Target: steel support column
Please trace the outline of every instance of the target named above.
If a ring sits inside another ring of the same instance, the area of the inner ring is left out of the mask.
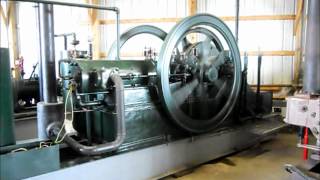
[[[42,140],[50,138],[49,132],[51,127],[58,125],[57,123],[63,120],[63,104],[57,102],[57,89],[56,82],[55,59],[55,55],[54,32],[54,21],[53,4],[39,4],[40,31],[40,37],[41,57],[40,64],[41,78],[40,88],[42,89],[43,101],[37,104],[37,118],[38,138]]]
[[[308,16],[307,23],[306,42],[305,51],[306,49],[305,56],[304,81],[304,91],[308,93],[315,94],[320,94],[320,40],[319,42],[320,36],[320,1],[318,0],[309,0],[308,5]]]
[[[57,103],[57,94],[56,79],[55,64],[54,29],[53,6],[52,4],[39,4],[40,18],[40,33],[41,39],[40,37],[41,49],[41,66],[42,84],[41,82],[43,93],[43,101],[46,103]]]

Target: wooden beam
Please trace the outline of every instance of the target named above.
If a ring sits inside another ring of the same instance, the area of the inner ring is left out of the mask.
[[[281,90],[283,88],[281,87],[273,87],[265,86],[261,86],[260,89],[262,91],[268,91],[277,92]],[[257,88],[250,85],[251,89],[255,91],[256,89]]]
[[[7,27],[7,20],[6,15],[4,11],[4,9],[1,4],[1,1],[0,3],[0,12],[1,16],[0,27],[0,29],[3,25],[6,29]],[[1,42],[2,34],[1,36],[0,34],[0,44]]]
[[[132,24],[153,23],[162,23],[166,22],[168,23],[173,22],[177,22],[181,20],[183,18],[151,18],[149,19],[121,19],[120,22],[122,24],[130,24],[134,23]],[[109,24],[115,24],[115,20],[100,20],[100,24],[102,25]]]
[[[239,19],[241,21],[256,21],[273,20],[295,20],[295,15],[254,15],[250,16],[240,16]],[[225,17],[220,17],[222,20],[227,21],[235,21],[235,17],[233,16],[223,16]]]
[[[259,85],[262,87],[292,87],[292,84],[261,84],[263,85]],[[257,87],[257,84],[250,84],[250,87]]]
[[[258,56],[260,52],[263,56],[293,56],[295,55],[295,51],[259,51],[247,51],[248,55],[251,56]],[[140,52],[131,52],[121,53],[121,57],[143,57],[143,53],[142,51]],[[101,58],[106,57],[106,54],[103,52],[101,52],[100,55]],[[244,55],[244,52],[241,52],[241,55]]]
[[[290,51],[283,50],[279,51],[250,51],[246,52],[248,53],[248,56],[258,56],[260,54],[263,56],[293,56],[295,55],[295,51]],[[241,55],[244,55],[244,52],[241,52]]]
[[[304,0],[298,0],[297,13],[295,18],[294,27],[294,34],[295,36],[297,32],[299,27],[299,24],[301,24],[301,17],[303,12]]]
[[[92,59],[100,59],[100,23],[98,17],[98,10],[94,9],[88,9],[88,13],[89,23],[86,23],[90,25],[92,34],[92,51],[93,51],[92,55]],[[96,6],[99,2],[99,0],[85,0],[85,3],[90,4],[96,4]]]
[[[0,2],[0,11],[2,22],[4,22],[4,25],[7,25],[7,21],[6,12],[5,14],[4,9],[1,4]]]
[[[12,1],[10,1],[8,2],[7,13],[8,32],[9,36],[8,35],[9,43],[9,48],[11,55],[11,56],[14,61],[18,59],[19,57],[19,46],[17,40],[17,35],[18,37],[16,15],[17,15],[16,10],[16,2]],[[14,76],[17,77],[18,77],[18,73],[16,70]]]
[[[11,61],[12,59],[15,64],[15,62],[19,57],[19,49],[18,38],[17,23],[17,19],[16,2],[12,1],[8,1],[7,8],[7,14],[6,16],[8,32],[8,38],[10,55]],[[20,76],[19,67],[14,66],[13,78],[20,78]]]
[[[120,53],[120,57],[142,57],[144,56],[143,52],[123,52],[125,53]],[[107,53],[103,52],[100,52],[100,56],[101,58],[105,58],[107,57]]]
[[[294,67],[294,73],[293,84],[299,84],[300,71],[302,58],[302,49],[301,51],[302,42],[301,38],[302,32],[302,18],[301,18],[303,11],[304,4],[304,0],[298,0],[297,13],[297,15],[295,21],[294,27],[295,45],[295,50]]]
[[[239,19],[241,21],[255,21],[274,20],[295,20],[296,15],[261,15],[257,16],[240,16]],[[150,18],[146,19],[124,19],[120,20],[120,23],[123,24],[133,24],[152,23],[162,23],[166,22],[170,23],[170,22],[174,23],[179,21],[183,18]],[[223,16],[218,18],[222,19],[224,21],[235,21],[235,17],[233,16]],[[100,24],[102,25],[109,24],[115,24],[115,20],[100,20]]]
[[[188,15],[191,16],[196,14],[197,12],[197,0],[188,0]],[[191,34],[189,38],[191,39],[189,39],[191,43],[196,43],[197,39],[197,38],[196,34]]]
[[[189,9],[188,14],[191,15],[195,15],[197,12],[197,0],[188,0],[188,11]]]

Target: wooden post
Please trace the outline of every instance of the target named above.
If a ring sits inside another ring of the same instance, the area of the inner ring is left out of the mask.
[[[10,56],[11,60],[13,60],[13,64],[19,57],[19,46],[17,36],[18,38],[17,23],[17,19],[16,2],[12,1],[9,1],[8,3],[7,12],[7,16],[6,20],[8,29],[8,35]],[[14,75],[13,73],[14,78],[19,78],[20,76],[18,68],[14,64]]]
[[[195,15],[197,12],[197,0],[188,0],[188,12],[189,16]],[[192,35],[191,33],[190,39],[191,37],[190,41],[193,43],[195,43],[197,38],[197,37],[196,35]]]
[[[98,10],[94,9],[88,9],[88,15],[90,23],[91,29],[93,35],[92,40],[93,52],[92,57],[93,55],[92,59],[99,59],[101,58],[100,53],[100,22],[98,18]],[[93,4],[97,4],[100,2],[97,0],[86,0],[86,3]]]
[[[189,9],[188,14],[191,15],[195,15],[197,12],[197,0],[188,0],[188,11]]]
[[[7,28],[7,24],[6,13],[5,15],[4,10],[0,2],[0,15],[1,15],[0,28],[1,28],[3,24],[5,28],[6,26]],[[0,36],[0,44],[1,42],[1,34]]]
[[[298,85],[299,83],[300,70],[302,55],[301,43],[302,27],[302,18],[301,18],[303,11],[304,0],[298,0],[297,12],[294,27],[295,45],[295,49],[294,66],[294,73],[293,84]]]

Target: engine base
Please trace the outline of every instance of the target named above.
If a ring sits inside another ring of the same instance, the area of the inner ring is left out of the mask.
[[[65,165],[69,163],[69,167],[61,169],[60,170],[29,178],[32,179],[55,179],[59,178],[70,179],[90,179],[94,177],[96,179],[104,179],[108,176],[108,179],[149,179],[153,178],[157,179],[182,170],[187,169],[214,159],[242,150],[260,142],[267,140],[273,137],[278,130],[286,126],[286,125],[279,121],[280,116],[263,119],[254,120],[254,122],[248,123],[228,129],[206,134],[185,138],[180,140],[125,153],[119,153],[109,157],[105,158],[105,156],[81,157],[64,162],[60,162]],[[77,166],[77,164],[84,162],[88,162]],[[91,161],[93,159],[99,159],[101,160]]]

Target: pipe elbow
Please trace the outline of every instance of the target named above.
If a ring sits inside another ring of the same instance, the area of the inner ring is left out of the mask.
[[[64,140],[71,148],[83,155],[98,155],[116,150],[117,150],[124,141],[126,136],[126,132],[124,116],[124,88],[122,78],[117,74],[112,74],[109,78],[113,83],[115,87],[115,95],[116,103],[115,101],[116,106],[115,110],[117,115],[116,122],[116,129],[117,131],[115,140],[111,142],[109,142],[102,144],[90,146],[87,146],[80,143],[74,139],[70,136],[67,135]]]

